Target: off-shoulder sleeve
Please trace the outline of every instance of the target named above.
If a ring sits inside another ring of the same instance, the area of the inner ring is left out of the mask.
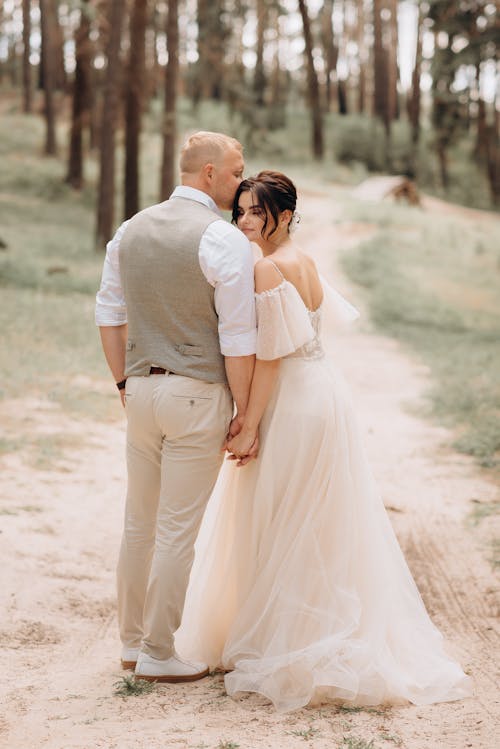
[[[323,290],[322,315],[322,327],[324,331],[328,332],[339,326],[353,322],[360,317],[359,311],[335,289],[330,285],[322,275],[319,275]]]
[[[257,358],[263,360],[271,360],[283,357],[295,351],[313,338],[315,334],[309,316],[307,309],[295,287],[284,280],[280,285],[272,289],[256,294],[257,328]]]

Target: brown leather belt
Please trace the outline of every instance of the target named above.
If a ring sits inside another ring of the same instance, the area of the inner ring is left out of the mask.
[[[150,366],[149,374],[152,375],[163,375],[167,373],[167,369],[160,367],[152,366],[151,368]]]

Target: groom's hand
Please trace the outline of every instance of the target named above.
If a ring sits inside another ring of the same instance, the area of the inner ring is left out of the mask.
[[[259,438],[257,437],[254,442],[254,443],[250,449],[249,453],[245,456],[239,458],[233,454],[228,455],[228,460],[237,460],[236,466],[240,467],[244,466],[252,460],[258,458],[259,442]]]
[[[237,435],[227,442],[227,449],[232,455],[228,458],[234,460],[235,458],[238,462],[237,465],[240,466],[246,465],[252,458],[257,457],[258,449],[258,434],[253,430],[247,430],[243,427]]]
[[[227,446],[230,441],[239,434],[242,428],[243,424],[243,418],[241,415],[237,414],[231,421],[228,432],[225,439],[222,449],[223,451],[227,450]]]

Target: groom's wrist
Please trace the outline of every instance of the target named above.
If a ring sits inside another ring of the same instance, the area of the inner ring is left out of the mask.
[[[121,391],[125,389],[126,383],[126,379],[128,378],[125,378],[118,382],[116,382],[116,386],[119,391]]]

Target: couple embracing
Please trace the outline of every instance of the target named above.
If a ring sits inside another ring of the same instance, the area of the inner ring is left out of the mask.
[[[297,199],[294,184],[282,173],[267,171],[243,180],[244,162],[240,142],[220,133],[198,132],[187,139],[180,156],[181,183],[167,201],[142,211],[120,227],[108,246],[96,311],[104,352],[126,409],[128,485],[123,536],[118,566],[118,608],[123,667],[135,669],[136,677],[161,682],[193,681],[207,675],[210,669],[223,668],[229,695],[255,691],[269,698],[280,712],[332,699],[358,705],[406,701],[421,704],[462,698],[470,693],[467,676],[444,652],[441,635],[429,619],[372,479],[345,386],[323,349],[322,330],[327,316],[353,318],[356,311],[321,280],[313,261],[299,249],[290,235]],[[263,257],[254,265],[250,241],[259,245]],[[232,225],[222,218],[221,210],[232,210]]]

